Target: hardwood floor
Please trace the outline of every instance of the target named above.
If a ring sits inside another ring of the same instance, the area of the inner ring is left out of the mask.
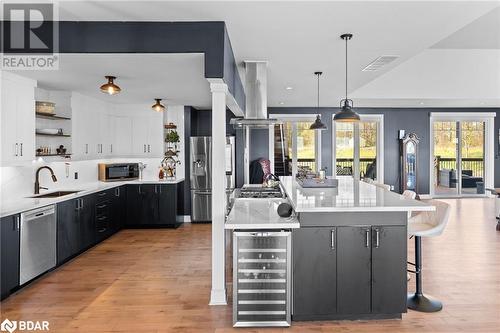
[[[445,303],[442,312],[427,314],[410,311],[400,320],[320,322],[294,322],[290,329],[232,329],[231,306],[208,306],[210,290],[211,242],[209,224],[193,225],[187,224],[176,230],[124,230],[62,267],[46,275],[1,303],[1,317],[13,320],[50,320],[50,332],[222,332],[237,331],[260,332],[487,332],[500,332],[500,232],[495,231],[494,199],[464,199],[460,200],[447,200],[453,207],[450,222],[444,234],[436,239],[423,239],[424,292],[434,296]],[[409,257],[413,257],[413,242],[409,242]],[[414,279],[409,283],[413,290]]]

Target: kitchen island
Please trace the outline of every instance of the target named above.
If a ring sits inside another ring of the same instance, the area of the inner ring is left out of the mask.
[[[373,319],[398,318],[406,311],[407,285],[407,217],[409,211],[427,211],[435,209],[426,204],[348,177],[339,177],[338,188],[303,188],[291,177],[281,177],[281,184],[299,220],[300,228],[292,232],[292,320]]]
[[[287,198],[277,199],[262,198],[252,199],[237,198],[227,218],[225,228],[233,231],[233,316],[235,326],[289,326],[291,321],[314,320],[347,320],[401,318],[402,313],[406,312],[407,286],[407,217],[409,211],[432,211],[434,207],[419,201],[410,199],[367,183],[355,180],[351,177],[338,177],[338,188],[303,188],[291,177],[281,177],[281,187]],[[277,215],[277,206],[285,201],[293,207],[292,217],[284,218]]]

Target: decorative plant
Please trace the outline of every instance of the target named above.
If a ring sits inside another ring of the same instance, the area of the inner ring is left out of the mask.
[[[172,143],[176,143],[180,142],[180,138],[177,132],[178,131],[173,130],[168,132],[165,137],[165,142]]]

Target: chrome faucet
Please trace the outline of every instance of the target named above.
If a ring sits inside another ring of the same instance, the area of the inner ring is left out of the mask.
[[[48,189],[40,186],[39,179],[39,174],[42,169],[48,169],[51,173],[51,175],[53,182],[57,182],[57,179],[55,175],[53,169],[48,166],[43,166],[39,168],[38,168],[36,172],[34,188],[34,194],[39,194],[41,188],[45,189]]]

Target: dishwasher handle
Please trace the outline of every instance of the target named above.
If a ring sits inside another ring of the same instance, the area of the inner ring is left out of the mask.
[[[25,221],[29,221],[37,219],[41,217],[55,214],[55,207],[56,206],[53,205],[46,207],[26,212],[21,214],[21,220]]]

